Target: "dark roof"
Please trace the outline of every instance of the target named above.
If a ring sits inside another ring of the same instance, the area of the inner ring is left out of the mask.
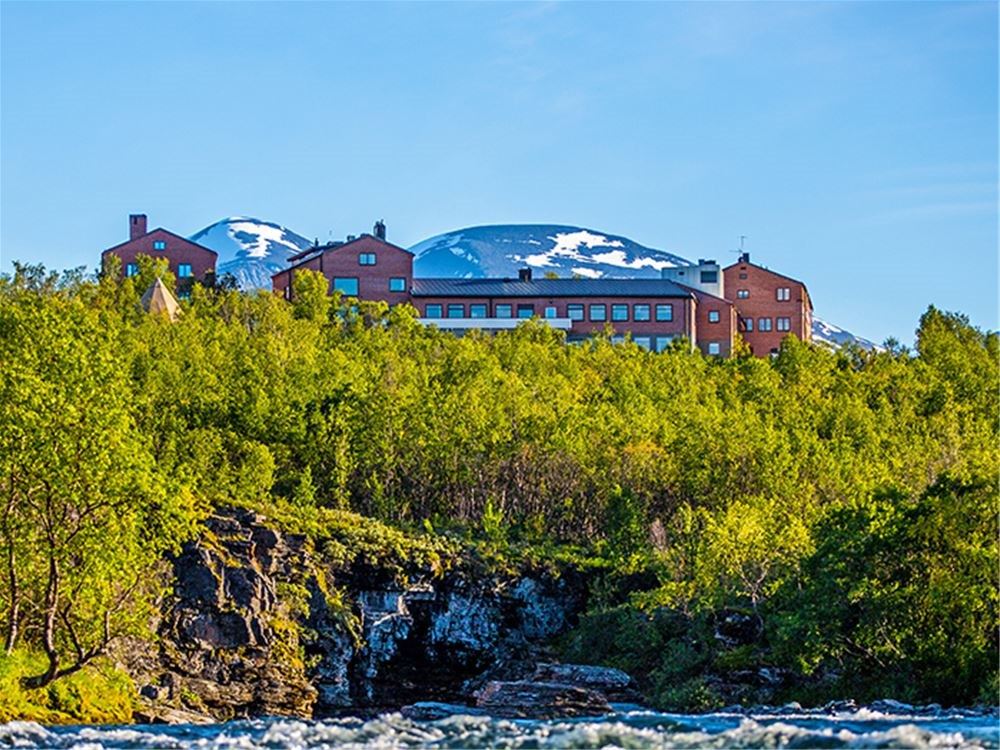
[[[102,251],[102,255],[111,252],[142,238],[158,232],[161,232],[214,255],[218,256],[217,252],[200,244],[161,227],[158,227],[134,239],[130,239]]]
[[[693,298],[693,293],[671,281],[663,279],[543,279],[526,280],[493,278],[476,279],[414,278],[412,288],[412,295],[418,297],[653,297]]]

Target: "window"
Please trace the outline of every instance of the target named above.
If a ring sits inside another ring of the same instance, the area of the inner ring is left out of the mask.
[[[487,304],[470,304],[469,309],[469,318],[487,318]]]
[[[425,307],[425,317],[430,318],[442,318],[442,304],[427,304]]]
[[[713,323],[718,323],[720,320],[720,314],[718,310],[710,310],[708,313],[708,322]]]
[[[650,305],[646,304],[635,304],[633,307],[633,319],[636,321],[650,321]]]
[[[765,332],[772,330],[772,321],[770,317],[763,317],[758,319],[758,331]]]
[[[534,314],[534,305],[530,304],[519,304],[517,307],[517,317],[520,319],[524,319],[531,318]]]
[[[166,242],[162,240],[158,240],[153,242],[153,249],[161,251],[166,249]]]
[[[710,271],[700,271],[700,283],[704,284],[713,283],[713,284],[718,282],[718,272],[714,270]]]
[[[650,350],[652,346],[652,341],[651,337],[647,336],[638,336],[633,338],[634,343],[644,349]]]
[[[406,277],[392,277],[389,281],[389,292],[406,292]]]
[[[655,351],[660,352],[664,351],[670,346],[673,336],[655,336]]]
[[[285,300],[291,300],[291,294],[292,290],[291,286],[285,286],[284,289],[283,295]]]
[[[128,263],[125,268],[125,275],[128,277],[134,276],[138,274],[138,265],[134,263]]]
[[[580,321],[584,320],[584,304],[569,304],[567,307],[567,316],[573,321]]]
[[[776,290],[776,297],[778,301],[790,301],[790,288],[785,287],[781,287]]]
[[[193,276],[192,268],[191,264],[183,263],[178,265],[178,274],[177,274],[179,278],[189,278]]]
[[[589,307],[589,320],[599,322],[607,320],[607,308],[605,304],[591,304]]]
[[[465,315],[465,308],[464,304],[447,304],[447,318],[463,318]]]
[[[334,291],[338,291],[347,296],[358,296],[359,291],[358,278],[340,277],[334,277],[333,284]]]
[[[183,289],[178,291],[178,299],[183,300],[190,300],[191,296],[191,291],[188,289]]]
[[[628,304],[614,304],[611,306],[612,320],[615,321],[628,321]]]
[[[739,279],[741,280],[745,280],[748,278],[747,273],[744,272],[739,274]]]
[[[776,329],[779,331],[784,331],[786,332],[791,330],[791,321],[789,317],[778,317],[776,320]]]
[[[740,326],[741,330],[748,332],[752,332],[754,329],[754,322],[753,318],[740,318]]]
[[[656,320],[661,322],[664,321],[673,321],[673,309],[672,304],[656,304]]]
[[[359,261],[359,265],[366,266],[372,266],[376,265],[376,253],[360,253],[358,257]]]
[[[749,298],[750,294],[749,289],[737,289],[737,299],[745,299]]]
[[[557,308],[554,306],[546,306],[544,312],[544,318],[550,319],[558,317],[557,314]]]
[[[513,318],[512,310],[512,306],[509,304],[498,304],[495,306],[496,318]]]
[[[719,355],[721,352],[721,347],[719,342],[708,342],[708,355]]]

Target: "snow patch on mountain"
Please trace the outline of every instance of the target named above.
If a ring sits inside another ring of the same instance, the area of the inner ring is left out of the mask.
[[[445,276],[462,278],[513,277],[525,266],[540,269],[566,277],[576,274],[590,278],[614,277],[659,278],[661,268],[690,264],[687,260],[671,253],[645,247],[626,238],[579,227],[560,225],[495,225],[467,228],[433,237],[409,248],[415,257],[415,275],[419,277]]]
[[[835,325],[824,321],[814,316],[812,326],[813,341],[836,349],[848,344],[853,344],[867,350],[877,350],[882,348],[871,341],[851,333]]]
[[[232,274],[241,289],[271,289],[271,276],[288,266],[288,258],[310,247],[312,243],[305,238],[278,224],[250,217],[234,216],[219,221],[192,235],[190,239],[218,253],[217,277],[221,279],[226,274]]]

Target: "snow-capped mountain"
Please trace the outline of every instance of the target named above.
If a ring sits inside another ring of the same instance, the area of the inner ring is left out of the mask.
[[[241,289],[271,289],[271,275],[288,266],[288,258],[312,245],[310,241],[278,224],[249,217],[230,217],[219,221],[190,236],[191,241],[218,252],[217,277],[222,278],[226,273],[234,275]]]
[[[826,322],[814,316],[812,327],[813,342],[827,345],[835,349],[850,343],[867,350],[880,349],[878,345],[871,341],[853,334],[835,325]]]
[[[562,277],[577,275],[592,278],[606,277],[623,278],[659,278],[662,267],[691,265],[691,261],[671,253],[642,246],[624,237],[579,227],[560,225],[498,225],[467,228],[435,236],[408,248],[415,255],[414,274],[419,277],[471,278],[494,277],[516,277],[518,269],[527,266],[539,273],[552,272]],[[813,336],[815,341],[836,348],[851,342],[865,349],[877,348],[874,343],[814,317]]]
[[[687,260],[671,253],[642,246],[627,238],[580,227],[561,225],[493,225],[468,228],[432,237],[408,249],[415,255],[414,274],[419,277],[516,277],[519,268],[532,267],[539,275],[550,271],[562,277],[581,276],[589,278],[612,277],[659,278],[661,268],[690,264]]]

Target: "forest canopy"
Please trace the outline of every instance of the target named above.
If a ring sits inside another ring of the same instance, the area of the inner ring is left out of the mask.
[[[706,357],[681,344],[660,355],[600,336],[583,345],[567,345],[561,333],[533,320],[494,336],[474,332],[462,337],[419,325],[414,309],[326,296],[326,286],[301,273],[293,304],[271,294],[196,287],[176,323],[142,311],[139,295],[163,269],[148,261],[136,277],[95,279],[22,265],[0,280],[0,628],[7,654],[22,649],[42,657],[22,685],[37,688],[86,668],[124,634],[140,634],[157,594],[156,563],[193,535],[213,508],[229,506],[341,509],[385,522],[414,535],[452,535],[504,555],[570,550],[600,562],[610,579],[643,571],[651,585],[595,604],[566,648],[638,671],[674,701],[678,684],[696,694],[698,670],[721,653],[697,624],[723,610],[745,611],[761,622],[767,653],[755,657],[809,675],[827,670],[856,692],[952,702],[995,700],[997,653],[998,336],[975,329],[964,316],[929,308],[918,323],[915,349],[831,350],[787,338],[774,359]],[[692,654],[685,672],[664,646],[683,642]],[[687,619],[686,629],[660,631],[664,611]]]

